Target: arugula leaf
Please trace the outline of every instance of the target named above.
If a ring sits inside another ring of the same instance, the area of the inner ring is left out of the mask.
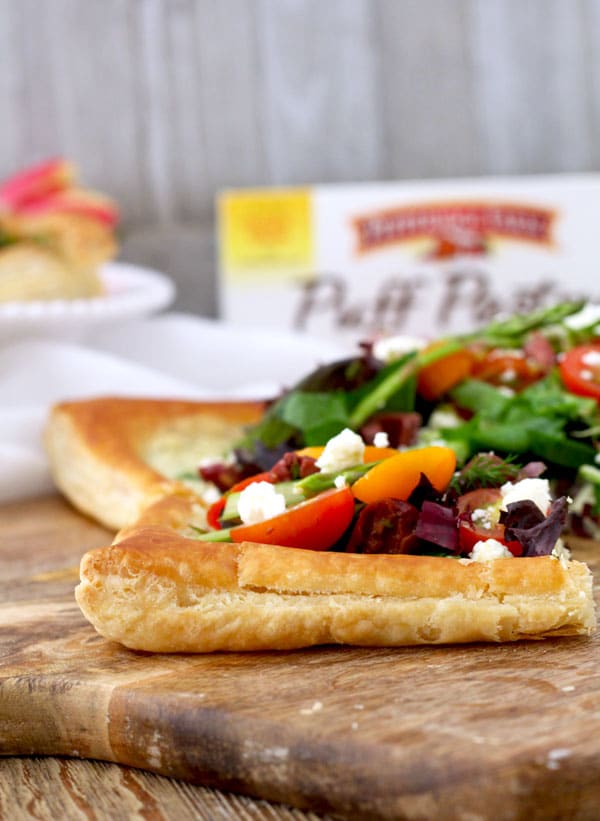
[[[315,428],[331,428],[334,432],[333,436],[347,426],[349,418],[346,395],[341,392],[327,393],[323,392],[315,393],[296,391],[288,395],[283,401],[279,413],[282,420],[295,428],[299,429],[305,433]]]
[[[488,412],[496,414],[500,414],[510,402],[511,398],[506,396],[501,390],[485,382],[475,379],[466,379],[450,392],[451,399],[461,408],[475,412]]]
[[[529,386],[520,396],[525,397],[532,410],[545,415],[556,414],[569,419],[579,419],[592,421],[598,414],[598,404],[595,399],[575,395],[565,389],[557,372],[553,372],[545,378]]]
[[[573,440],[563,434],[551,433],[538,429],[533,429],[529,431],[531,451],[543,455],[546,460],[560,466],[570,468],[577,468],[593,460],[596,450],[590,446]]]
[[[391,380],[395,380],[396,373],[408,362],[413,358],[415,354],[409,354],[386,365],[367,383],[347,393],[348,401],[348,407],[355,410],[376,390],[385,382],[386,392]],[[412,411],[415,405],[416,389],[416,373],[407,377],[394,392],[390,393],[385,402],[385,410],[394,411]]]
[[[294,391],[282,400],[278,413],[282,421],[296,431],[300,432],[304,445],[321,445],[329,439],[342,431],[348,424],[348,414],[346,396],[340,391],[333,393],[306,393],[302,391]]]
[[[530,451],[559,466],[573,468],[592,461],[595,451],[590,445],[572,439],[568,427],[581,421],[587,422],[599,412],[595,401],[573,395],[566,391],[554,373],[512,397],[506,397],[497,389],[476,380],[468,380],[452,391],[452,396],[459,406],[476,412],[468,422],[452,430],[444,431],[444,437],[450,441],[467,443],[471,453],[481,450],[490,450],[518,454]]]
[[[245,437],[240,441],[236,443],[236,449],[246,449],[252,452],[255,448],[255,444],[258,440],[268,449],[273,449],[288,441],[292,441],[298,433],[297,429],[293,426],[281,419],[279,415],[280,409],[280,402],[273,404],[261,421],[255,425],[247,429]]]
[[[474,421],[472,428],[472,442],[475,450],[488,450],[520,454],[529,450],[530,442],[529,432],[526,427],[516,425],[511,422],[501,422],[481,417]]]

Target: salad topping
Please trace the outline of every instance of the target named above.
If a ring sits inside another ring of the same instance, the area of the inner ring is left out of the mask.
[[[272,403],[261,422],[250,429],[234,451],[234,462],[200,467],[201,478],[214,481],[228,495],[209,514],[209,524],[224,538],[312,546],[306,527],[327,511],[326,519],[337,524],[317,540],[318,548],[372,552],[438,552],[449,555],[478,557],[500,551],[491,544],[475,549],[478,542],[494,542],[516,557],[551,553],[567,517],[567,498],[551,502],[551,495],[576,497],[569,527],[577,532],[597,536],[595,520],[600,513],[600,472],[597,461],[600,426],[600,314],[575,301],[494,322],[479,331],[426,344],[413,339],[405,346],[380,340],[364,345],[359,356],[319,368]],[[259,522],[244,522],[237,506],[241,481],[253,481],[257,475],[285,499],[285,511]]]
[[[399,451],[359,447],[354,433],[346,429],[328,442],[311,466],[317,470],[304,476],[288,466],[298,467],[306,457],[293,452],[285,455],[271,472],[263,472],[236,485],[209,509],[208,520],[212,530],[198,534],[200,539],[212,541],[250,541],[319,550],[371,553],[407,553],[469,558],[481,561],[501,557],[551,555],[566,519],[566,498],[551,502],[547,480],[528,476],[528,472],[538,473],[539,465],[522,469],[491,454],[482,454],[455,474],[456,458],[452,448],[436,446]],[[361,460],[350,464],[349,459],[336,463],[334,472],[326,470],[333,465],[322,456],[336,452],[340,444],[351,444]],[[379,461],[364,461],[376,450],[384,451]],[[460,489],[475,483],[480,486],[462,493]],[[515,479],[497,486],[493,484],[510,476]]]

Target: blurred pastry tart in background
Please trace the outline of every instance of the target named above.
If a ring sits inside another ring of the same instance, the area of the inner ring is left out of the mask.
[[[78,186],[74,165],[58,158],[18,173],[0,184],[0,302],[87,298],[102,295],[102,283],[98,273],[100,267],[116,256],[117,248],[115,229],[118,219],[118,208],[108,197]]]

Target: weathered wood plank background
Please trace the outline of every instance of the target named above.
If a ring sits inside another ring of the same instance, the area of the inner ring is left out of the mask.
[[[122,205],[128,257],[170,268],[186,288],[191,278],[205,280],[205,303],[191,306],[210,313],[214,307],[210,282],[213,249],[210,235],[215,191],[224,186],[593,170],[600,164],[600,0],[152,0],[0,0],[0,177],[25,163],[54,154],[64,154],[79,162],[87,182],[111,193]]]

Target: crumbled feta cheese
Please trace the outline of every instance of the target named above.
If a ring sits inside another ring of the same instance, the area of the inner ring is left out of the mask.
[[[568,561],[571,557],[571,554],[569,550],[565,545],[561,538],[559,538],[553,548],[551,555],[559,559]]]
[[[340,472],[348,468],[363,462],[365,445],[361,437],[348,428],[346,428],[339,434],[328,441],[321,456],[316,463],[322,472]]]
[[[381,431],[376,433],[373,440],[373,445],[378,448],[387,448],[390,446],[389,437],[385,431]]]
[[[428,427],[433,429],[452,428],[457,427],[464,422],[453,409],[449,407],[441,407],[441,408],[434,410],[429,419],[428,423]]]
[[[600,366],[600,351],[596,350],[591,350],[582,355],[581,360],[582,363],[591,368]]]
[[[504,396],[509,397],[511,397],[515,395],[515,391],[513,389],[506,385],[502,385],[497,388],[498,392]]]
[[[576,330],[591,327],[600,323],[600,305],[588,304],[582,310],[564,319],[564,324],[568,327]]]
[[[474,523],[483,521],[487,516],[486,510],[482,508],[478,508],[473,510],[471,515],[471,519]]]
[[[476,542],[469,556],[472,560],[481,562],[494,560],[500,558],[512,558],[513,554],[508,550],[504,544],[494,539],[489,539]]]
[[[238,503],[238,511],[241,521],[245,524],[255,524],[283,513],[286,508],[285,497],[276,491],[275,486],[268,482],[260,481],[251,484],[241,491]]]
[[[587,381],[591,381],[594,379],[594,375],[592,371],[588,369],[583,369],[579,372],[579,376],[583,379]]]
[[[198,461],[198,467],[208,467],[215,464],[223,464],[227,465],[235,463],[235,455],[232,453],[204,456]]]
[[[537,478],[527,478],[515,483],[508,482],[501,487],[501,493],[503,498],[501,509],[507,510],[509,504],[520,501],[527,500],[533,501],[544,515],[547,515],[551,500],[549,484],[548,480]]]
[[[493,526],[498,523],[500,514],[499,506],[491,505],[489,507],[483,508],[476,508],[471,513],[471,521],[475,524],[487,530],[491,530]]]
[[[513,368],[508,368],[502,372],[499,377],[502,382],[512,382],[516,379],[517,373]]]
[[[596,464],[600,464],[600,451],[596,453],[594,457],[594,461]]]
[[[335,487],[339,489],[343,488],[347,486],[347,481],[344,475],[339,475],[335,478],[334,483]]]
[[[374,344],[372,351],[374,357],[386,363],[397,359],[410,352],[422,349],[426,343],[425,339],[404,335],[379,338]]]
[[[209,506],[217,502],[221,498],[221,494],[217,488],[213,485],[208,485],[200,491],[200,495],[204,503]]]

